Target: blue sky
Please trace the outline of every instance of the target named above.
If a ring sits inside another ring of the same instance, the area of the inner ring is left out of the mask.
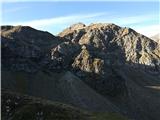
[[[16,2],[6,2],[2,3],[2,24],[5,25],[28,25],[38,29],[51,32],[51,33],[56,34],[72,24],[79,22],[82,22],[86,24],[102,22],[103,23],[114,23],[120,26],[125,27],[130,27],[141,33],[146,35],[149,36],[153,35],[159,32],[160,25],[159,6],[159,2],[157,1],[146,1],[136,2],[118,1],[110,2],[112,1],[90,2],[81,2],[83,1],[75,2],[72,1],[68,2],[48,2],[37,2],[33,1],[27,2],[18,2],[14,1]]]

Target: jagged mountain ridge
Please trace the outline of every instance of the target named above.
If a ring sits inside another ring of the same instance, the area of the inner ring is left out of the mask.
[[[89,87],[94,90],[99,94],[105,97],[106,101],[109,101],[117,107],[120,111],[120,113],[139,120],[143,119],[146,120],[153,119],[158,120],[159,110],[156,106],[160,106],[159,100],[160,98],[158,90],[160,83],[158,79],[159,71],[159,60],[160,50],[157,43],[129,28],[122,28],[114,24],[92,24],[88,26],[81,23],[73,25],[60,33],[58,37],[51,37],[55,46],[49,45],[50,46],[43,56],[38,57],[36,61],[31,57],[25,57],[24,53],[19,53],[21,57],[14,56],[18,52],[10,52],[16,50],[15,45],[19,43],[13,44],[8,44],[8,40],[18,40],[20,32],[15,31],[10,33],[14,27],[2,29],[2,40],[6,44],[2,44],[2,60],[2,64],[8,65],[7,68],[2,66],[2,71],[5,71],[2,75],[2,87],[33,95],[36,95],[40,88],[43,88],[41,92],[38,92],[38,96],[47,98],[51,100],[52,92],[47,93],[47,89],[52,90],[60,96],[58,89],[53,89],[54,86],[61,75],[66,75],[62,74],[56,75],[52,73],[58,72],[63,73],[61,72],[71,71],[75,75]],[[73,99],[75,96],[75,103],[79,103],[78,94],[73,94]],[[20,71],[33,73],[36,78],[32,75],[23,75]],[[35,47],[41,48],[37,42],[34,43]],[[151,99],[146,96],[153,98],[154,104],[150,103]],[[24,34],[23,38],[27,38],[29,34]],[[71,100],[65,103],[70,103],[74,102],[68,97],[66,97]],[[33,86],[30,85],[30,80],[34,82]],[[72,90],[71,86],[67,85],[65,86],[68,90],[68,86]],[[20,38],[22,42],[28,40]],[[32,67],[33,71],[28,69],[27,67]],[[153,113],[150,111],[155,111],[155,107],[158,111]],[[15,60],[11,62],[7,60],[13,59]],[[14,70],[11,66],[15,64]],[[32,49],[25,50],[32,52]],[[43,80],[39,83],[38,84],[39,79]],[[77,104],[73,104],[76,106],[81,107]],[[137,100],[131,100],[137,97]],[[141,110],[147,106],[147,109]],[[11,34],[12,37],[6,36]],[[19,60],[25,61],[20,63]],[[24,87],[20,87],[22,83]],[[136,88],[136,92],[132,91]],[[71,96],[67,92],[66,95]],[[141,96],[141,94],[145,94],[145,96]],[[45,33],[41,32],[42,36]],[[54,39],[55,39],[59,42],[55,42]],[[26,91],[32,88],[29,92]],[[8,34],[4,32],[9,31]],[[33,38],[30,36],[29,40]],[[8,76],[15,76],[13,77],[6,77]],[[59,84],[58,87],[62,88]],[[125,73],[129,73],[126,76]],[[50,86],[51,82],[53,86]],[[43,42],[42,44],[41,43],[43,49]],[[152,88],[157,88],[153,90]]]
[[[107,53],[111,53],[114,49],[117,53],[120,52],[120,56],[124,54],[125,61],[128,63],[143,64],[143,65],[156,66],[158,67],[160,64],[160,48],[159,48],[157,43],[150,39],[144,36],[129,28],[122,28],[114,24],[100,24],[102,23],[96,24],[92,24],[88,26],[84,25],[80,23],[80,24],[72,26],[71,26],[70,30],[69,28],[61,32],[59,35],[61,37],[69,38],[70,40],[78,42],[81,45],[85,45],[91,48],[97,49],[101,51],[101,55],[103,53],[107,58]],[[73,26],[79,26],[77,25],[81,26],[78,29]],[[79,37],[76,36],[81,36]]]

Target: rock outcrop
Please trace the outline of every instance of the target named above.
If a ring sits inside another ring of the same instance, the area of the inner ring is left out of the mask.
[[[56,46],[55,48],[51,49],[51,60],[55,62],[53,63],[57,62],[60,66],[59,67],[61,66],[61,68],[65,68],[69,67],[69,66],[73,61],[75,57],[75,56],[78,52],[80,49],[80,45],[72,43],[73,42],[67,41],[69,42],[64,42]]]

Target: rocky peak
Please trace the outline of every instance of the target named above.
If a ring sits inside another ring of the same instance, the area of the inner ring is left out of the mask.
[[[107,28],[112,28],[112,29],[116,27],[120,27],[112,23],[92,23],[86,27],[88,28],[86,29],[99,29],[103,30]]]
[[[78,24],[74,24],[67,28],[61,32],[59,34],[60,37],[66,37],[64,36],[68,35],[72,33],[76,33],[77,31],[81,31],[80,30],[85,28],[87,26],[85,24],[81,23],[76,23]]]
[[[76,30],[81,29],[85,27],[86,27],[86,25],[80,22],[75,24],[74,24],[69,27],[70,30]]]

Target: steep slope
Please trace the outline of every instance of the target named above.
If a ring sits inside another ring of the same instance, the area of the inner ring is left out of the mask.
[[[33,75],[28,74],[23,72],[6,72],[2,71],[2,79],[5,79],[5,81],[2,81],[2,84],[3,88],[8,89],[12,89],[10,90],[15,91],[32,95],[55,101],[58,101],[69,104],[92,111],[104,111],[115,112],[119,112],[118,108],[115,106],[109,101],[95,91],[87,85],[81,80],[70,72],[56,73],[50,73],[50,75],[47,74],[43,72],[39,72]]]
[[[119,101],[116,100],[116,97],[112,99],[112,102],[115,101],[115,104],[121,108],[126,107],[124,108],[128,111],[130,111],[131,116],[135,116],[136,119],[152,120],[157,120],[159,119],[160,109],[159,110],[160,104],[160,81],[158,77],[156,76],[152,76],[140,70],[127,67],[124,67],[120,69],[116,69],[116,72],[120,75],[125,79],[125,83],[126,87],[128,93],[127,96],[121,96],[119,97],[124,98]],[[127,103],[127,107],[126,105]]]
[[[78,106],[82,108],[88,109],[92,111],[112,111],[113,112],[117,111],[118,113],[118,109],[110,102],[102,96],[94,91],[94,90],[89,87],[81,80],[75,76],[70,72],[68,72],[59,80],[60,84],[60,88],[62,91],[64,97],[65,95],[64,101],[65,99],[70,102],[71,102],[71,104]]]

